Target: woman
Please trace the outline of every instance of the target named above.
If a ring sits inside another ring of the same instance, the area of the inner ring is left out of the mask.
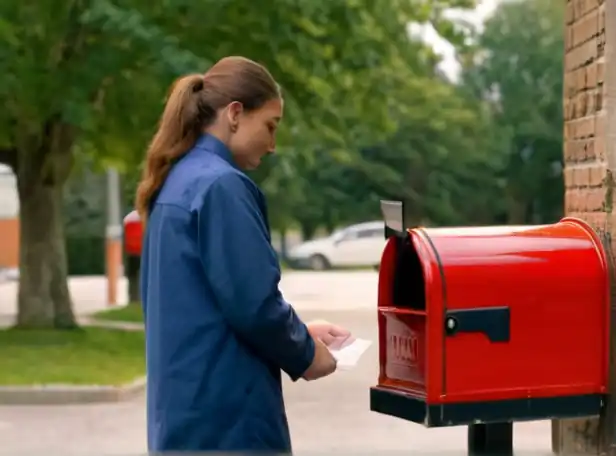
[[[325,345],[333,339],[350,336],[345,330],[323,322],[305,325],[279,292],[280,268],[271,244],[264,195],[242,171],[256,168],[264,156],[274,151],[276,130],[282,117],[283,101],[277,84],[265,68],[245,58],[231,57],[220,60],[204,75],[190,75],[179,80],[172,89],[156,133],[148,150],[144,174],[137,192],[136,206],[146,227],[142,258],[142,295],[145,318],[148,385],[148,445],[150,451],[261,451],[292,452],[281,386],[281,369],[293,379],[317,380],[334,372],[337,364]]]

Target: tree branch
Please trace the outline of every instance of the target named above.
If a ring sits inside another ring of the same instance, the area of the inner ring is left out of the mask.
[[[69,9],[68,14],[66,28],[66,34],[63,40],[59,42],[55,50],[55,57],[57,68],[70,64],[72,61],[81,51],[85,42],[86,34],[86,28],[81,19],[81,17],[86,8],[83,1],[79,0],[74,0]]]

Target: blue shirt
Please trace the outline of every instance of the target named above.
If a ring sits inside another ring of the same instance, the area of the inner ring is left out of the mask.
[[[291,445],[281,383],[281,369],[295,381],[307,370],[314,356],[314,343],[305,326],[279,291],[280,271],[277,256],[271,245],[265,198],[254,182],[234,165],[230,152],[221,141],[210,135],[203,135],[186,155],[174,165],[152,206],[145,233],[142,257],[141,282],[146,334],[148,451],[267,451],[291,452]]]

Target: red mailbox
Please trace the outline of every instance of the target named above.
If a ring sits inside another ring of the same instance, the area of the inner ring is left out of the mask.
[[[124,233],[125,251],[130,256],[141,256],[143,230],[141,221],[137,211],[134,210],[124,217]]]
[[[584,221],[568,217],[553,225],[451,228],[404,228],[401,203],[382,202],[388,240],[382,258],[379,275],[378,314],[380,372],[377,386],[370,389],[371,410],[432,427],[479,423],[505,422],[598,415],[607,389],[609,346],[609,283],[607,258],[599,238]]]

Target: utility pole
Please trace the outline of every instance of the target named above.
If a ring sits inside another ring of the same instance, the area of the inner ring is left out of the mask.
[[[119,174],[116,169],[110,168],[107,171],[107,215],[106,238],[106,265],[107,287],[107,302],[110,307],[118,304],[118,286],[122,271],[122,233],[121,198],[120,179]]]

